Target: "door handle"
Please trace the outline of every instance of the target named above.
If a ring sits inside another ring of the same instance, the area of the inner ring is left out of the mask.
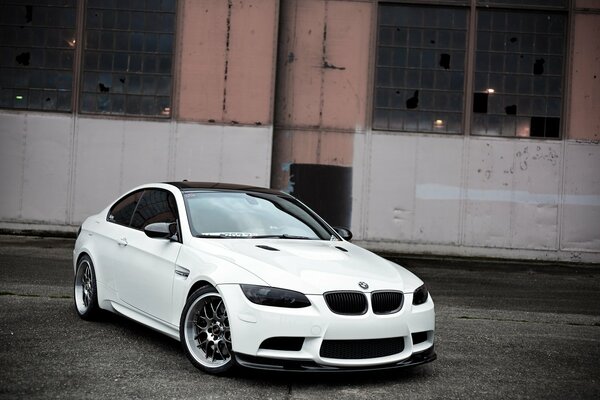
[[[190,272],[189,270],[183,267],[177,265],[175,269],[175,274],[180,276],[184,278],[186,278],[189,276]]]
[[[124,247],[128,245],[127,239],[125,237],[122,237],[120,240],[119,238],[118,245]]]

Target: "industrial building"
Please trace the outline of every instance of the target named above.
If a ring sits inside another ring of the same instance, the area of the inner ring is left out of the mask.
[[[600,263],[600,0],[441,0],[437,1],[317,0],[3,0],[0,9],[0,230],[75,231],[79,223],[131,188],[145,182],[183,180],[228,182],[271,187],[293,193],[335,225],[351,227],[356,243],[385,252]]]

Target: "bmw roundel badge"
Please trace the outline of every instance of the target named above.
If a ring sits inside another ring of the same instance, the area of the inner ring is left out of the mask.
[[[358,283],[359,287],[360,287],[365,290],[369,288],[369,286],[366,282],[362,282],[362,281]]]

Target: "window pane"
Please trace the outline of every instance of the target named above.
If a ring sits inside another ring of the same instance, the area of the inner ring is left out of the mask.
[[[131,220],[136,207],[139,200],[143,192],[139,191],[126,197],[115,204],[111,209],[107,218],[108,221],[116,223],[122,225],[129,226]]]
[[[403,131],[445,133],[460,133],[462,129],[462,113],[468,12],[466,8],[412,6],[396,4],[380,4],[379,9],[377,54],[376,61],[375,98],[373,124],[375,129]]]
[[[560,13],[517,11],[487,9],[478,11],[478,23],[473,101],[473,134],[501,136],[518,136],[559,137],[559,131],[561,115],[561,99],[563,80],[563,66],[566,31],[566,15]]]
[[[117,1],[113,2],[89,1],[86,11],[86,19],[83,73],[83,92],[81,98],[81,108],[83,112],[123,115],[140,115],[170,117],[171,97],[172,64],[174,41],[176,1]]]
[[[171,223],[176,221],[177,209],[174,197],[171,193],[163,190],[146,190],[138,204],[131,222],[131,227],[137,229],[142,229],[146,226],[152,223],[163,222]]]
[[[0,87],[0,107],[5,108],[57,111],[70,111],[73,79],[73,63],[75,44],[75,1],[29,3],[14,1],[5,1],[0,4],[0,72],[3,81]]]

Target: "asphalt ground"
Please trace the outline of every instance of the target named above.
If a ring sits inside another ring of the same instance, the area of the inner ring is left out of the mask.
[[[185,356],[178,342],[117,315],[104,313],[94,322],[83,321],[75,314],[72,295],[71,239],[0,236],[0,399],[66,398],[151,399],[207,398],[212,399],[407,399],[411,398],[426,399],[599,399],[600,392],[600,266],[560,266],[549,264],[496,262],[477,260],[406,258],[399,261],[427,283],[436,305],[436,348],[438,360],[424,366],[387,372],[342,374],[308,374],[261,372],[238,369],[232,376],[218,377],[207,375],[194,368]]]

